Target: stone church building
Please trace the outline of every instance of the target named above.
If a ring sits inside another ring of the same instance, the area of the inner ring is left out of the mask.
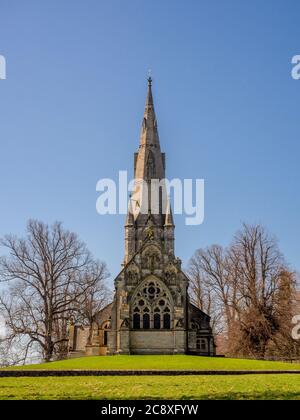
[[[115,280],[115,294],[113,302],[101,311],[94,326],[92,343],[88,345],[89,328],[74,324],[70,331],[70,353],[92,355],[143,354],[191,354],[207,356],[215,356],[216,349],[209,316],[191,303],[188,293],[189,280],[181,267],[181,260],[175,256],[174,249],[175,229],[170,202],[162,198],[163,193],[158,195],[157,212],[152,212],[151,191],[150,185],[152,179],[165,180],[166,161],[165,156],[161,151],[152,92],[152,81],[149,77],[147,98],[141,133],[139,149],[134,156],[135,189],[131,197],[125,227],[125,256],[121,271]],[[147,191],[141,188],[140,179],[150,186]],[[145,204],[149,204],[148,212],[141,211]]]

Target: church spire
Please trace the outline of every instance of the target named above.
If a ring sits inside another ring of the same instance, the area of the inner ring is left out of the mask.
[[[150,76],[148,79],[148,89],[144,114],[140,138],[140,146],[138,154],[136,155],[135,174],[135,178],[149,181],[151,179],[165,179],[164,154],[161,153],[160,143],[157,125],[152,89],[153,80]]]
[[[151,77],[149,77],[148,80],[148,93],[146,103],[146,107],[145,114],[148,110],[148,108],[153,107],[154,110],[153,94],[152,93],[152,83],[153,81]]]
[[[144,115],[141,132],[139,149],[134,158],[134,173],[135,183],[132,194],[134,220],[137,226],[146,226],[148,217],[148,211],[151,210],[153,220],[158,227],[163,228],[166,220],[166,207],[164,181],[166,177],[165,172],[165,154],[161,152],[152,89],[152,78],[149,78]],[[171,223],[172,217],[170,213],[168,221]],[[128,215],[128,222],[132,222],[132,218]]]
[[[148,77],[148,86],[139,147],[138,151],[134,156],[134,175],[135,181],[129,205],[125,228],[125,239],[126,251],[125,262],[128,262],[130,258],[144,242],[149,223],[152,224],[151,229],[151,239],[155,238],[159,242],[163,243],[163,246],[168,254],[174,252],[174,221],[170,201],[166,196],[165,154],[161,152],[152,89],[152,78]]]
[[[150,146],[148,147],[154,146],[160,150],[160,144],[157,125],[157,121],[155,111],[152,89],[153,80],[150,76],[148,79],[148,89],[145,108],[140,140],[140,145],[143,146]]]

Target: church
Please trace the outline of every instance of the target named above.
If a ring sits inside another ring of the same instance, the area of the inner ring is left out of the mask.
[[[152,354],[156,355],[171,354],[191,354],[203,356],[215,356],[216,348],[209,316],[191,303],[188,292],[189,280],[186,274],[182,271],[181,260],[175,256],[175,229],[170,200],[163,200],[160,193],[158,198],[157,211],[152,212],[152,204],[149,203],[148,212],[140,211],[144,204],[151,202],[151,181],[155,179],[160,181],[166,179],[166,158],[161,149],[152,91],[152,79],[148,78],[148,90],[138,152],[134,154],[134,177],[136,181],[135,188],[129,202],[128,213],[125,225],[125,256],[121,271],[115,279],[115,295],[112,303],[100,311],[93,327],[92,341],[88,342],[89,328],[74,324],[70,326],[70,355],[130,355]],[[140,181],[150,186],[146,189],[141,188]]]

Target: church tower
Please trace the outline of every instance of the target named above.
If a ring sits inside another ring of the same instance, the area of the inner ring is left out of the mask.
[[[134,155],[134,188],[130,198],[125,226],[125,256],[122,270],[115,280],[115,296],[113,301],[107,334],[107,354],[182,354],[191,353],[207,355],[215,355],[215,349],[209,317],[189,302],[188,290],[189,280],[182,270],[180,259],[175,257],[174,242],[174,233],[175,229],[170,200],[166,190],[166,162],[165,155],[161,150],[152,90],[152,79],[149,78],[145,110],[142,122],[139,149]]]
[[[157,121],[155,113],[152,90],[152,79],[148,78],[148,91],[144,115],[142,124],[139,149],[134,155],[134,171],[135,185],[134,190],[129,202],[128,213],[125,228],[125,265],[132,258],[135,253],[142,245],[150,229],[154,238],[168,253],[174,254],[174,225],[170,201],[168,197],[165,182],[166,175],[165,172],[165,154],[161,152]]]

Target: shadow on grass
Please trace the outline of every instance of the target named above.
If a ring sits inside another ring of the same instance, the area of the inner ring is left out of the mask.
[[[251,393],[253,394],[229,392],[231,393],[227,393],[214,395],[185,395],[176,401],[193,401],[200,400],[205,401],[228,400],[300,400],[300,392],[289,392],[283,393],[279,392]],[[72,396],[68,395],[64,396],[46,395],[40,395],[32,393],[25,396],[22,400],[92,400],[103,401],[118,400],[122,400],[126,401],[133,400],[164,401],[164,398],[154,398],[151,396],[144,396],[138,399],[135,395],[124,398],[105,398],[101,399],[97,398],[93,395],[84,395],[86,396],[78,395],[79,396],[74,395]],[[1,400],[15,400],[19,399],[15,395],[9,394],[5,396],[1,395]]]

